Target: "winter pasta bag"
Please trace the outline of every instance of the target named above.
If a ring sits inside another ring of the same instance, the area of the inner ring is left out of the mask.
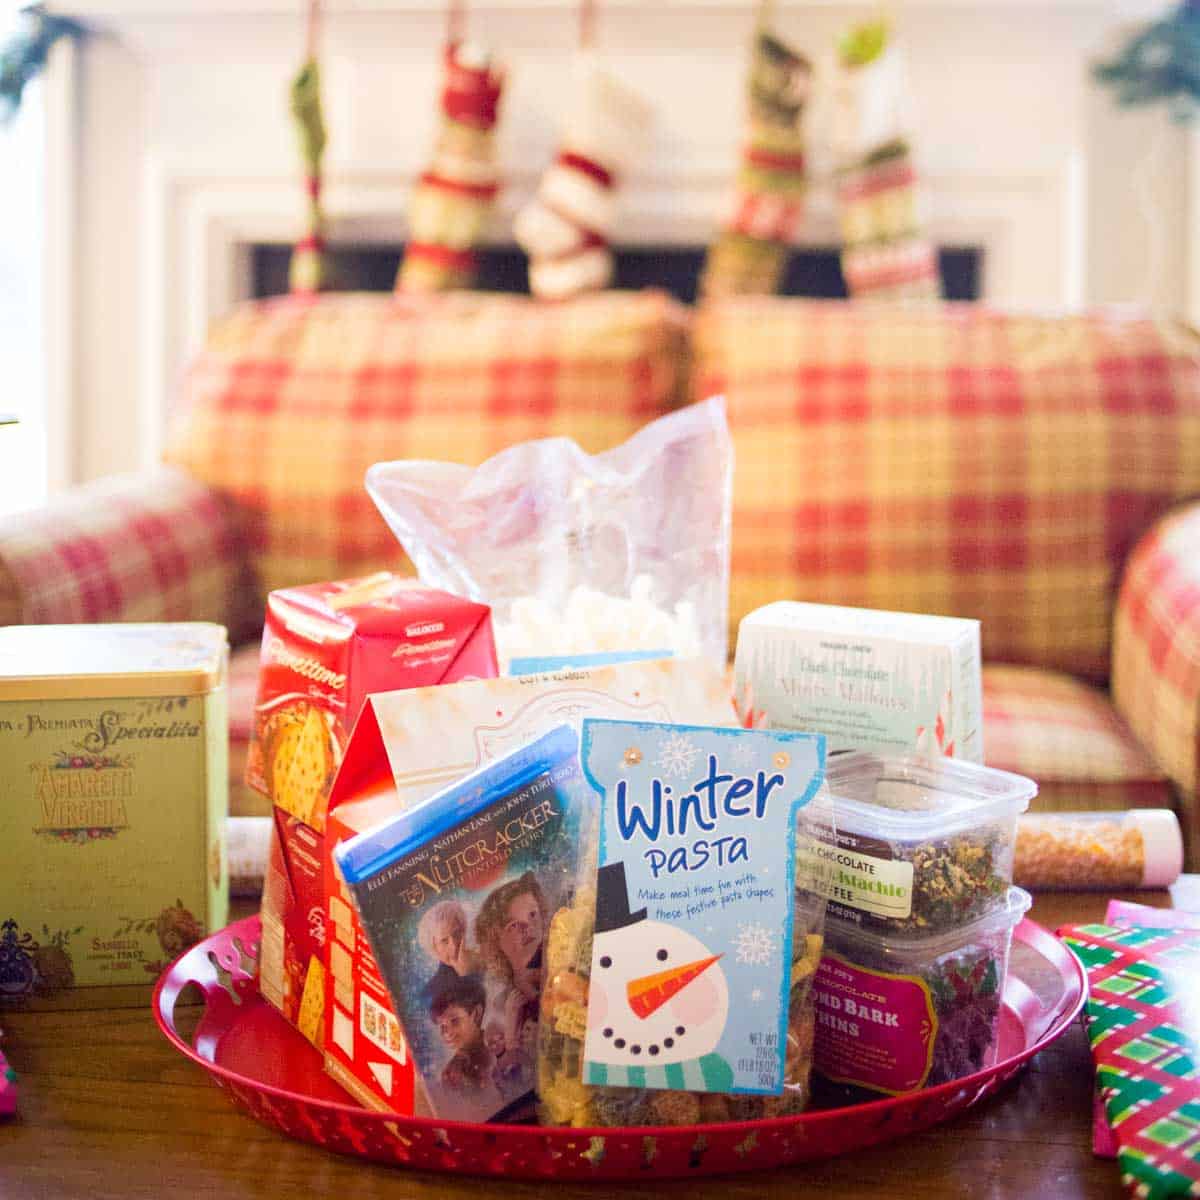
[[[586,1126],[682,1125],[799,1113],[807,1104],[815,1022],[812,985],[821,954],[825,902],[822,881],[795,865],[815,812],[829,819],[824,778],[825,746],[822,736],[786,731],[745,730],[586,718],[583,725],[582,768],[600,804],[575,895],[554,914],[548,929],[538,1057],[539,1116],[544,1123]]]

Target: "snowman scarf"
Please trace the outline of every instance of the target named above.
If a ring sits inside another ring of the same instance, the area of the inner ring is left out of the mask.
[[[733,1073],[727,1062],[718,1054],[710,1053],[699,1058],[656,1066],[622,1066],[592,1062],[587,1063],[585,1082],[592,1086],[631,1087],[642,1089],[663,1089],[702,1092],[728,1093],[733,1087]]]

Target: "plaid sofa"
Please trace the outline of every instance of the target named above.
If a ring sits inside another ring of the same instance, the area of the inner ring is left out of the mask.
[[[148,476],[99,482],[56,499],[46,510],[0,521],[0,618],[8,622],[196,618],[222,620],[248,648],[235,656],[232,691],[235,813],[262,806],[237,777],[255,683],[254,635],[267,588],[403,565],[403,557],[361,488],[367,465],[409,456],[475,462],[517,440],[564,433],[594,452],[689,398],[725,392],[737,451],[731,618],[781,596],[975,616],[984,622],[987,761],[1037,778],[1044,808],[1178,804],[1195,838],[1200,723],[1200,512],[1186,503],[1200,494],[1200,345],[1181,329],[1116,314],[1016,315],[954,304],[913,311],[774,298],[719,301],[690,314],[659,293],[608,293],[554,306],[510,296],[464,294],[408,301],[373,294],[286,298],[246,305],[217,324],[183,384],[164,468]]]

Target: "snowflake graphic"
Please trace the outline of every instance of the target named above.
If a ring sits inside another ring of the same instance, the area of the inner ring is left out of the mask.
[[[767,966],[774,960],[776,948],[774,934],[772,930],[764,926],[755,924],[740,924],[738,935],[734,940],[737,962],[755,966]]]
[[[748,766],[754,760],[754,750],[746,738],[740,738],[737,742],[732,753],[732,759],[735,764],[742,767]]]
[[[659,753],[656,765],[665,777],[685,778],[690,772],[700,749],[697,745],[684,735],[679,733],[672,733],[660,744]]]

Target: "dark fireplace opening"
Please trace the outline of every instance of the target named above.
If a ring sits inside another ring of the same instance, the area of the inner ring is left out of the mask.
[[[706,250],[700,246],[674,246],[666,247],[619,247],[616,252],[615,286],[625,289],[659,286],[688,304],[694,301]],[[391,291],[402,252],[401,245],[360,243],[334,246],[329,250],[331,266],[330,290],[365,291]],[[819,298],[846,298],[838,247],[798,247],[793,253],[782,290],[785,295]],[[983,259],[982,248],[974,246],[944,246],[938,249],[944,296],[951,301],[980,299]],[[482,248],[477,286],[483,290],[520,293],[528,292],[525,254],[513,245]],[[279,244],[254,244],[251,265],[255,299],[287,292],[291,247]]]

